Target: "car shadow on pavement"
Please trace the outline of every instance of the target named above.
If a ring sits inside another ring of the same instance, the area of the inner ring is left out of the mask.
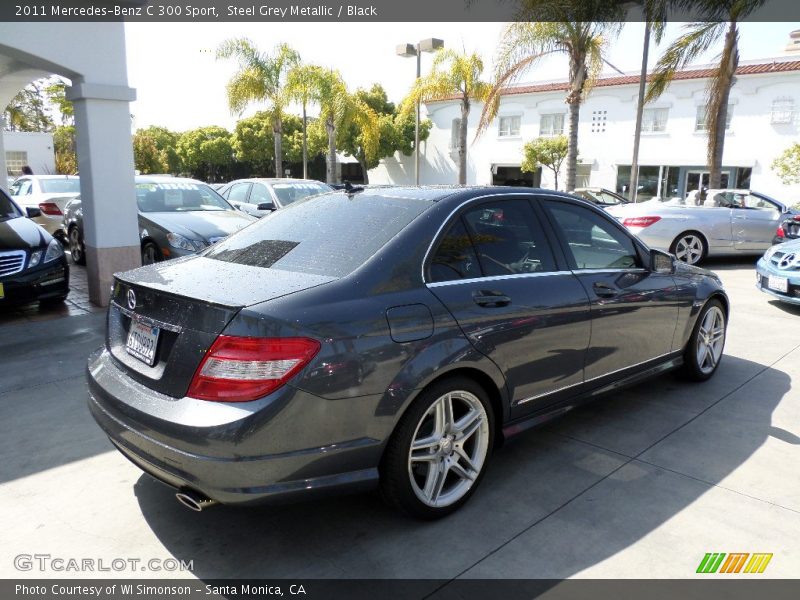
[[[791,315],[800,316],[800,305],[791,304],[777,300],[769,300],[769,304]]]
[[[375,493],[337,497],[307,503],[257,508],[215,507],[197,514],[177,503],[173,490],[143,474],[133,487],[143,516],[164,547],[177,559],[192,562],[192,573],[199,578],[402,578],[450,580],[459,577],[504,578],[566,578],[612,557],[662,526],[738,470],[771,436],[797,444],[796,435],[772,426],[772,412],[790,388],[791,378],[782,371],[727,355],[716,377],[703,384],[684,383],[670,374],[598,401],[577,410],[547,427],[527,431],[496,451],[481,488],[461,510],[438,522],[421,522],[393,512]],[[588,418],[607,430],[586,438],[577,425]],[[673,465],[660,466],[659,450],[665,446]],[[637,436],[630,444],[613,445],[624,436]],[[647,423],[653,425],[649,440],[640,436]],[[747,392],[754,377],[758,377],[757,393]],[[683,456],[692,464],[684,468],[680,462]],[[731,383],[731,374],[744,374]],[[644,576],[633,570],[627,577]]]

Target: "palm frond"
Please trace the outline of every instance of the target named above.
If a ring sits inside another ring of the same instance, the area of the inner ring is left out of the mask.
[[[657,63],[647,90],[645,101],[649,102],[661,96],[677,72],[695,60],[713,45],[721,36],[725,27],[725,22],[697,22],[684,25],[686,32],[672,43],[664,52]]]

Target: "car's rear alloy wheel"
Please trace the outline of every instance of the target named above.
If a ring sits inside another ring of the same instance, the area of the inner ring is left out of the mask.
[[[81,238],[80,233],[77,227],[73,226],[69,231],[68,242],[71,257],[74,263],[78,265],[82,265],[85,264],[85,256],[83,242]]]
[[[493,417],[491,407],[481,386],[465,377],[442,382],[425,391],[404,416],[389,444],[382,466],[382,490],[389,501],[402,510],[417,517],[430,519],[442,517],[454,511],[466,501],[477,486],[484,472],[492,448]]]
[[[691,379],[698,381],[703,381],[711,377],[718,367],[722,357],[726,335],[726,317],[721,303],[717,300],[712,300],[706,304],[698,318],[684,355],[684,373]]]
[[[671,249],[674,255],[682,262],[692,265],[699,263],[704,257],[706,253],[705,243],[701,236],[692,232],[681,234],[674,242]]]
[[[157,246],[151,242],[147,242],[142,248],[142,264],[147,265],[155,263],[161,261],[161,254]]]

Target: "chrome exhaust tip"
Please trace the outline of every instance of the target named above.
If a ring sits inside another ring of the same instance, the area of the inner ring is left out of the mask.
[[[200,512],[205,509],[218,504],[217,501],[191,491],[183,491],[175,494],[176,499],[183,505],[193,511]]]

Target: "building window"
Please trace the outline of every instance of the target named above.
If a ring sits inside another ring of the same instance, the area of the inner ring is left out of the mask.
[[[793,122],[795,113],[794,99],[790,97],[780,97],[773,100],[771,111],[771,124],[789,124]]]
[[[668,108],[645,108],[642,117],[642,132],[652,133],[665,132],[669,110]]]
[[[695,130],[697,132],[704,132],[708,130],[707,125],[708,118],[706,106],[702,105],[697,107]],[[728,103],[726,121],[726,130],[730,129],[734,105]]]
[[[521,116],[501,116],[499,119],[499,126],[498,137],[516,137],[520,135],[521,121]]]
[[[553,136],[562,135],[564,132],[564,113],[555,113],[551,114],[542,114],[540,121],[540,136]]]
[[[592,116],[591,133],[603,133],[606,131],[607,119],[607,111],[603,110],[597,110],[592,112]]]
[[[461,118],[456,118],[452,120],[451,127],[450,150],[453,151],[457,151],[459,144],[459,134]]]
[[[22,167],[28,164],[28,154],[24,151],[6,151],[6,160],[8,175],[19,176],[22,171]]]

